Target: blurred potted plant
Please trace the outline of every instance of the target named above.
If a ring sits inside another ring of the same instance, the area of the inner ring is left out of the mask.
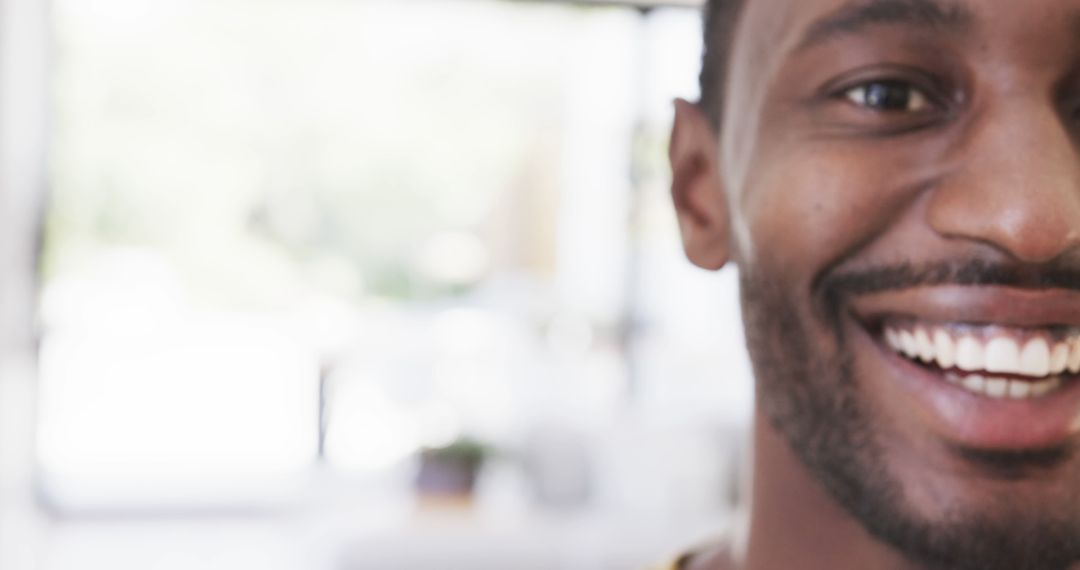
[[[420,456],[420,465],[416,480],[416,491],[422,498],[448,499],[469,502],[473,497],[478,477],[485,463],[493,454],[493,450],[488,446],[474,439],[465,437],[457,440],[443,447],[423,449]]]

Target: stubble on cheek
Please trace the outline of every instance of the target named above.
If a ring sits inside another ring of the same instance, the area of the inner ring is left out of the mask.
[[[785,437],[795,452],[818,476],[830,478],[845,465],[875,463],[878,454],[852,372],[853,359],[846,346],[838,307],[807,307],[813,300],[790,286],[790,281],[764,276],[751,270],[741,272],[742,305],[747,341],[757,380],[759,402],[770,423]],[[853,476],[845,473],[835,476],[847,480]],[[821,320],[813,315],[825,315]]]

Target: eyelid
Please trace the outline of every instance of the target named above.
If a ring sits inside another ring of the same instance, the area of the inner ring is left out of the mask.
[[[951,67],[913,66],[879,63],[848,70],[821,84],[815,94],[805,100],[819,126],[833,136],[858,137],[890,137],[944,127],[952,123],[961,115],[968,97],[966,88],[969,83],[964,73]],[[847,99],[846,95],[851,89],[878,82],[899,82],[919,90],[926,99],[925,109],[915,111],[888,111],[873,107],[860,106]]]
[[[875,83],[901,83],[919,91],[931,106],[940,109],[946,109],[954,104],[956,97],[950,94],[954,91],[941,77],[922,69],[903,65],[888,64],[862,67],[848,72],[827,82],[820,91],[824,98],[830,100],[846,100],[848,93],[853,89]]]

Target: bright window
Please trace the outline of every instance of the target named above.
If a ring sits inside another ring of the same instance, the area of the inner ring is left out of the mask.
[[[282,498],[319,456],[341,471],[379,470],[399,463],[417,450],[467,433],[510,444],[535,422],[559,422],[599,430],[633,408],[662,423],[745,417],[749,398],[731,275],[707,277],[685,266],[666,196],[663,155],[672,96],[694,97],[700,28],[696,12],[658,9],[646,18],[634,10],[485,1],[401,0],[57,0],[52,192],[45,259],[40,454],[46,489],[56,503],[72,508],[156,508],[260,504]]]

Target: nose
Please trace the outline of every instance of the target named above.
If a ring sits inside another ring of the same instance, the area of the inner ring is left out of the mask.
[[[1051,105],[1032,101],[1028,104],[1016,104],[993,113],[987,112],[956,150],[962,158],[957,169],[943,180],[935,192],[929,207],[928,220],[935,232],[947,238],[972,240],[993,246],[1019,262],[1032,263],[1048,262],[1080,246],[1080,156],[1077,151],[1075,134]]]

